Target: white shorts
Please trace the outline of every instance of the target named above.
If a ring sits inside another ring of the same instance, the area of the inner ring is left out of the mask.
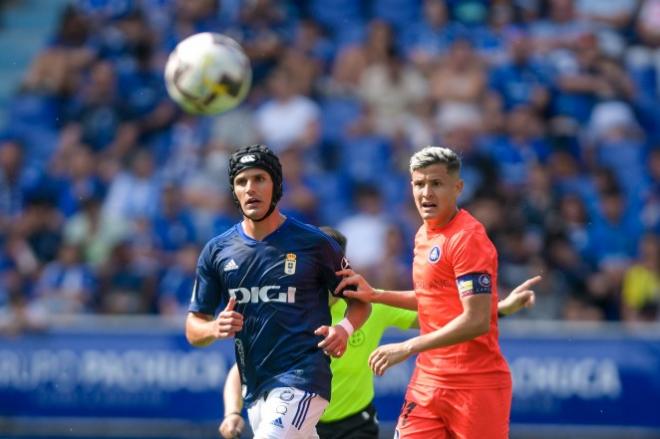
[[[254,439],[317,439],[316,425],[327,405],[328,401],[313,393],[290,387],[279,387],[271,390],[265,399],[261,397],[253,405],[248,408],[248,414],[250,425],[254,433]]]

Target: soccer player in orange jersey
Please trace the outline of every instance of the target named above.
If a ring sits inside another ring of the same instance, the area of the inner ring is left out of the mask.
[[[457,200],[463,188],[463,182],[460,177],[461,161],[457,154],[449,148],[429,146],[413,155],[410,164],[414,201],[423,221],[415,239],[413,275],[414,291],[386,291],[372,288],[364,278],[350,269],[337,272],[345,277],[336,289],[342,290],[349,285],[356,285],[357,291],[344,293],[352,298],[417,310],[421,334],[400,343],[384,345],[376,349],[368,359],[374,374],[383,375],[388,368],[418,353],[415,370],[411,378],[397,426],[395,437],[409,439],[435,439],[448,438],[471,439],[499,439],[508,437],[512,387],[510,371],[498,345],[497,306],[497,253],[482,224],[466,211],[457,207]],[[535,283],[541,280],[538,276],[527,282]]]

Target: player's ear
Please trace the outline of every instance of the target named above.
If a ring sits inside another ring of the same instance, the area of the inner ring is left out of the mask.
[[[464,187],[464,180],[460,178],[457,178],[455,184],[455,191],[457,199],[458,197],[462,192]]]

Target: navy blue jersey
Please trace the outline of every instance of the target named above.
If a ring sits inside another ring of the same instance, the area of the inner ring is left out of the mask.
[[[337,242],[314,227],[288,217],[279,228],[260,242],[245,235],[240,223],[208,242],[199,258],[196,281],[189,310],[215,316],[225,307],[230,296],[237,297],[236,311],[244,315],[244,327],[235,336],[235,350],[242,381],[247,388],[245,400],[249,405],[271,388],[288,386],[316,393],[329,401],[331,380],[330,359],[316,346],[323,338],[313,334],[320,325],[330,325],[331,321],[328,300],[328,291],[333,291],[340,280],[334,272],[348,265]]]

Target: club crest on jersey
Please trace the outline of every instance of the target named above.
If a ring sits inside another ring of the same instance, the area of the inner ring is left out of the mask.
[[[295,274],[296,266],[296,255],[293,253],[288,253],[285,258],[284,270],[285,274],[291,275]]]
[[[433,264],[437,263],[440,260],[441,254],[440,248],[438,246],[434,246],[430,251],[428,257],[428,261]]]

